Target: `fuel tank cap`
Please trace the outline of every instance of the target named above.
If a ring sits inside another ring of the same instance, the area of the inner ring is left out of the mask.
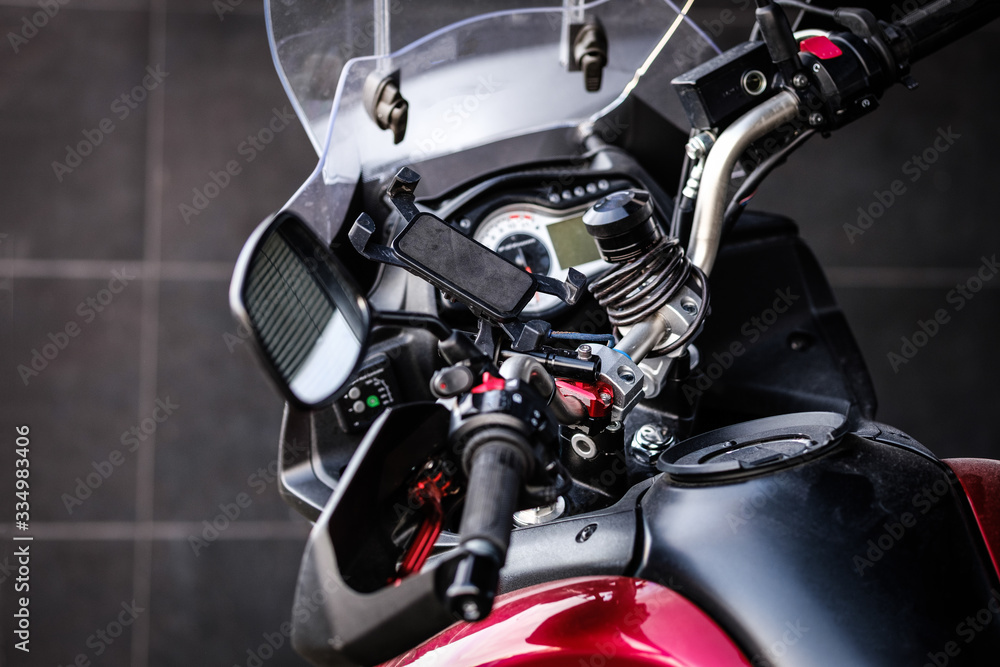
[[[824,453],[834,446],[847,431],[847,420],[845,416],[830,412],[805,412],[763,418],[726,427],[695,436],[679,443],[661,454],[656,467],[674,479],[695,482],[725,481],[792,466]]]

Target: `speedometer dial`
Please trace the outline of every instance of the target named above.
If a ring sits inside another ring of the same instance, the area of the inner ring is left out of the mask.
[[[568,211],[556,211],[529,204],[515,204],[498,209],[484,219],[474,234],[474,239],[530,273],[549,276],[557,280],[565,280],[571,266],[591,276],[609,266],[601,261],[594,241],[587,233],[580,218],[585,207]],[[537,293],[522,311],[524,315],[537,316],[559,308],[563,303],[555,296]]]
[[[530,234],[518,232],[503,237],[497,247],[496,252],[519,267],[531,273],[541,275],[547,275],[551,267],[551,259],[548,250],[541,240]]]

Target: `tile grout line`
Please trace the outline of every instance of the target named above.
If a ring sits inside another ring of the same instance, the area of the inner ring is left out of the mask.
[[[144,241],[143,260],[151,264],[143,282],[140,339],[138,419],[143,419],[145,411],[154,404],[157,388],[159,305],[159,262],[161,254],[164,128],[165,96],[163,83],[150,93],[146,138]],[[131,667],[146,667],[149,662],[153,536],[153,514],[156,434],[152,433],[138,452],[136,473],[135,534],[133,557],[133,595],[138,606],[150,610],[136,618],[131,637]],[[166,21],[165,0],[149,0],[149,35],[148,64],[166,66]]]
[[[204,528],[205,521],[179,520],[160,520],[141,525],[134,522],[126,521],[45,522],[32,524],[35,540],[54,541],[134,541],[142,530],[146,531],[146,538],[156,541],[170,541],[189,542],[193,536],[200,536]],[[233,522],[209,542],[237,540],[246,541],[289,540],[301,541],[311,531],[311,526],[303,520],[250,520],[239,522]],[[12,530],[5,527],[0,530],[0,537],[6,538],[13,534]]]
[[[231,279],[234,262],[226,261],[195,260],[191,261],[181,260],[158,261],[136,260],[118,260],[45,259],[23,258],[0,258],[0,272],[21,279],[107,279],[113,270],[117,270],[136,275],[138,280],[144,280],[154,276],[161,281],[227,281]]]

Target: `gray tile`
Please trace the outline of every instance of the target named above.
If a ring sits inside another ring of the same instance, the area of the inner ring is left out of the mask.
[[[139,319],[142,285],[139,280],[110,284],[119,294],[109,291],[109,280],[19,280],[13,284],[13,306],[0,312],[0,321],[10,340],[1,353],[5,377],[0,389],[0,411],[5,425],[26,424],[31,428],[31,513],[33,521],[130,520],[134,515],[136,450],[141,443],[131,443],[128,431],[140,421],[136,394],[139,382]],[[13,465],[13,450],[0,449],[0,467],[8,471]],[[0,483],[5,491],[12,478],[5,476]]]
[[[166,93],[165,172],[163,207],[163,257],[167,259],[192,259],[234,261],[248,234],[265,217],[282,206],[311,172],[318,160],[282,89],[272,62],[262,17],[232,16],[221,22],[215,16],[180,14],[167,17],[167,60],[172,79]],[[233,176],[225,173],[228,163],[235,165]],[[182,213],[181,205],[189,207],[196,213]],[[259,136],[257,147],[249,138]]]
[[[91,664],[112,667],[127,667],[130,663],[130,645],[135,618],[149,613],[148,609],[132,606],[132,564],[133,548],[130,542],[37,541],[16,543],[6,538],[0,545],[0,563],[15,560],[14,551],[18,545],[28,544],[30,559],[30,654],[15,649],[10,620],[14,612],[17,596],[13,594],[12,579],[3,583],[5,594],[0,597],[0,613],[5,620],[4,639],[0,644],[0,662],[15,667],[34,665],[71,665],[81,653]]]
[[[6,207],[1,231],[8,234],[18,256],[38,258],[136,258],[141,256],[145,166],[146,100],[136,102],[147,93],[141,86],[147,65],[148,36],[146,15],[137,12],[79,11],[65,7],[15,53],[7,52],[0,61],[0,78],[5,82],[0,97],[0,142],[4,147],[4,158],[0,164],[0,195]],[[34,7],[0,7],[0,32],[5,35],[23,30],[22,20]],[[67,145],[82,157],[67,158]],[[69,171],[53,170],[54,162],[62,163]],[[6,38],[4,48],[11,48]]]
[[[1000,442],[995,425],[996,406],[1000,404],[1000,387],[995,380],[995,373],[1000,364],[995,332],[1000,328],[1000,289],[984,289],[968,301],[955,293],[949,302],[949,288],[934,289],[838,289],[837,297],[856,336],[873,378],[879,400],[879,419],[904,430],[942,457],[979,457],[1000,458]],[[938,310],[944,310],[943,324],[930,324]],[[904,337],[915,346],[904,348]],[[932,337],[921,335],[928,331],[936,332]]]
[[[159,395],[168,395],[181,406],[157,433],[156,458],[156,518],[208,521],[220,512],[219,505],[233,503],[239,494],[246,493],[253,502],[241,512],[241,519],[282,519],[292,513],[279,498],[273,472],[278,452],[278,440],[283,402],[255,365],[229,314],[226,283],[205,284],[171,283],[163,285],[160,303],[160,350]]]
[[[281,635],[282,625],[290,620],[296,579],[304,543],[295,541],[276,542],[242,540],[220,542],[196,557],[184,542],[159,542],[154,548],[152,623],[155,629],[151,642],[149,664],[159,667],[187,667],[196,653],[198,665],[233,665],[262,664],[279,666],[308,664],[294,653],[287,636]],[[279,647],[272,654],[271,646]]]

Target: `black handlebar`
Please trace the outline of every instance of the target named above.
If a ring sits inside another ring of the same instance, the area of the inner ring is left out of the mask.
[[[937,0],[913,12],[892,24],[901,34],[903,38],[901,43],[902,51],[897,50],[896,57],[911,61],[917,61],[931,54],[1000,16],[1000,3],[995,0]]]
[[[524,437],[512,428],[497,427],[480,430],[472,436],[467,444],[465,460],[468,471],[468,486],[460,528],[461,547],[470,553],[459,562],[445,596],[446,605],[455,616],[467,621],[481,620],[491,611],[500,571],[505,561],[512,527],[512,516],[517,508],[517,502],[529,465],[530,450]]]
[[[487,437],[501,436],[477,446],[470,459],[470,470],[467,494],[461,522],[460,533],[464,542],[481,539],[495,546],[501,563],[505,558],[510,536],[513,515],[527,465],[525,453],[527,446],[522,436],[514,431],[505,429],[499,434],[491,434]]]

